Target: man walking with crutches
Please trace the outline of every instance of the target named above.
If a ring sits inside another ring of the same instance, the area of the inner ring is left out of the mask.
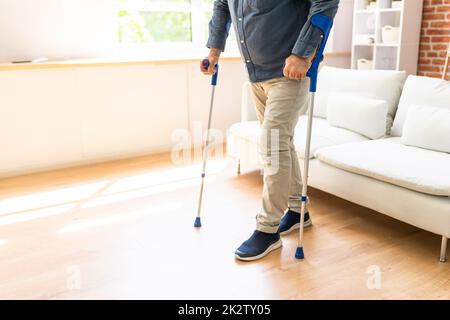
[[[235,251],[236,258],[243,260],[255,260],[282,246],[280,236],[299,228],[301,202],[302,182],[299,164],[293,141],[294,130],[299,116],[307,111],[309,82],[305,77],[322,39],[322,32],[311,23],[311,17],[317,14],[323,14],[333,19],[337,11],[339,0],[215,0],[214,11],[210,26],[210,35],[207,45],[210,49],[208,70],[201,66],[203,74],[212,75],[221,53],[224,49],[230,21],[233,22],[241,53],[246,65],[249,76],[258,119],[262,128],[261,135],[260,154],[263,160],[264,170],[264,184],[262,198],[262,207],[257,217],[257,225],[254,234]],[[310,215],[305,213],[304,226],[311,225]]]

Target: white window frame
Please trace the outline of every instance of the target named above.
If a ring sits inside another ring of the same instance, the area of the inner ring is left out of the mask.
[[[207,24],[204,20],[205,13],[213,10],[213,4],[206,4],[201,0],[191,0],[190,3],[168,3],[163,0],[160,2],[150,2],[143,0],[129,0],[125,2],[116,1],[116,13],[120,10],[152,12],[185,12],[191,14],[191,31],[192,41],[188,42],[172,42],[150,43],[138,43],[134,44],[126,43],[121,43],[121,49],[124,53],[141,54],[145,54],[158,52],[162,54],[167,51],[174,50],[183,53],[187,56],[191,55],[195,55],[200,52],[204,52],[206,43],[205,35],[207,31]],[[237,45],[234,41],[228,41],[226,50],[228,56],[237,56],[239,53]]]

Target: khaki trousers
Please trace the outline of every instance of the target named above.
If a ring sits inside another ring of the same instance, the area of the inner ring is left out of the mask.
[[[256,113],[262,129],[260,138],[259,151],[263,162],[264,174],[264,181],[261,210],[257,216],[257,230],[269,233],[277,232],[281,217],[287,208],[300,213],[301,203],[300,199],[302,186],[301,170],[293,141],[294,132],[299,116],[307,111],[309,100],[309,78],[300,81],[292,80],[283,77],[257,83],[252,83],[252,94],[256,107]]]

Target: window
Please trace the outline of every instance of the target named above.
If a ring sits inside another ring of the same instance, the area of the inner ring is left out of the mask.
[[[158,47],[177,46],[195,48],[205,48],[208,32],[208,24],[212,14],[213,4],[213,0],[117,0],[118,32],[119,42],[124,45],[144,47]],[[227,46],[227,52],[232,51],[237,52],[237,47],[232,29]]]

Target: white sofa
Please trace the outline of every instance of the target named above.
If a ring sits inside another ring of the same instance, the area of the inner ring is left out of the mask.
[[[311,186],[431,232],[442,236],[440,261],[445,261],[447,241],[450,236],[450,154],[404,145],[401,141],[402,132],[408,108],[415,104],[446,108],[450,108],[450,82],[430,78],[411,76],[407,78],[404,74],[393,71],[356,71],[324,67],[320,73],[314,113],[309,182]],[[341,128],[331,126],[326,118],[328,101],[327,97],[331,91],[337,91],[352,95],[367,95],[386,100],[394,106],[391,111],[393,119],[387,119],[387,135],[379,139],[372,140],[360,134]],[[250,96],[249,83],[243,87],[242,110],[242,122],[234,124],[229,130],[228,139],[228,152],[230,157],[237,160],[239,174],[241,166],[260,166],[258,151],[259,124],[256,120],[253,103]],[[299,118],[294,141],[302,163],[307,118],[305,114]],[[373,79],[374,76],[384,78],[381,82]],[[441,138],[450,139],[450,136]]]

